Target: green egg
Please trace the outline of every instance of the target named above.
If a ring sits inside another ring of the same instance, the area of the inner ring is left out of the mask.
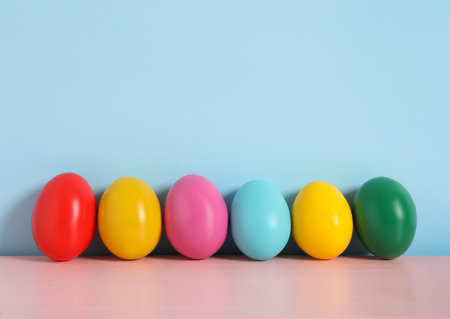
[[[412,242],[415,234],[417,221],[415,205],[411,197],[406,188],[396,181],[386,177],[377,177],[366,182],[358,191],[355,196],[353,208],[354,220],[357,232],[362,242],[369,251],[379,258],[388,259],[393,259],[405,253]]]

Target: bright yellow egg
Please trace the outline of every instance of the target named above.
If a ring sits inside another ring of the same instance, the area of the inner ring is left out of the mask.
[[[159,201],[155,193],[150,186],[140,179],[131,177],[125,177],[117,180],[110,185],[104,193],[99,204],[98,217],[98,222],[99,232],[103,242],[108,249],[115,255],[123,259],[138,259],[144,257],[154,250],[160,239],[162,230],[162,215]]]
[[[346,199],[343,195],[337,188],[330,184],[325,182],[312,182],[304,187],[298,194],[294,202],[292,210],[292,229],[294,238],[301,249],[309,255],[318,259],[330,259],[340,255],[347,247],[351,239],[353,230],[353,221],[350,207]]]

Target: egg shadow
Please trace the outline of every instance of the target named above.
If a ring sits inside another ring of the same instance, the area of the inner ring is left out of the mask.
[[[292,231],[291,232],[289,238],[289,239],[286,245],[279,255],[298,255],[305,256],[306,254],[297,244],[293,236]],[[292,212],[292,207],[295,199],[298,193],[298,190],[296,190],[288,193],[284,195],[287,204],[289,208],[289,212]]]
[[[159,242],[157,246],[151,254],[152,255],[178,255],[178,253],[173,247],[170,243],[167,237],[167,235],[165,231],[164,222],[163,223],[163,227],[161,237]],[[162,217],[164,217],[164,211],[165,203],[170,187],[167,186],[160,189],[156,191],[156,194],[160,203],[161,207]]]
[[[98,229],[98,222],[96,222],[96,227],[93,239],[88,247],[81,255],[82,256],[99,256],[112,255],[103,243],[99,234]],[[103,190],[99,190],[94,192],[95,197],[96,199],[97,209],[96,214],[98,214],[98,208],[100,201],[101,198],[104,192],[104,188]]]
[[[355,187],[343,192],[344,197],[346,198],[348,203],[351,208],[353,221],[353,232],[351,240],[346,250],[341,255],[348,256],[368,256],[369,252],[362,243],[357,233],[354,221],[353,210],[353,204],[354,198],[359,188]]]
[[[231,228],[231,224],[229,221],[228,226],[228,228],[226,238],[224,243],[217,253],[215,254],[218,255],[242,255],[241,251],[239,249],[235,243],[232,237]],[[223,196],[227,207],[228,217],[230,222],[231,205],[234,198],[236,194],[238,189],[237,188],[227,193]]]
[[[3,220],[0,235],[0,251],[1,255],[19,256],[20,255],[41,255],[34,241],[31,225],[32,215],[34,205],[42,187],[35,188],[16,202],[11,209],[7,210],[6,216]]]

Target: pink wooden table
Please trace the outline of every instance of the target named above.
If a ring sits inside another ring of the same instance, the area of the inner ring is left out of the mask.
[[[262,262],[251,261],[241,256],[214,257],[206,260],[194,261],[175,256],[152,256],[136,261],[124,261],[111,257],[85,257],[62,263],[51,261],[45,257],[0,257],[0,318],[216,318],[287,318],[310,317],[371,318],[402,318],[407,317],[450,318],[450,257],[403,257],[390,261],[379,260],[369,257],[341,257],[328,261],[319,261],[304,257],[285,256]]]

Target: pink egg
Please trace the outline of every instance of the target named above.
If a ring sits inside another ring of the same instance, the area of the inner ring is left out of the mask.
[[[228,216],[226,204],[222,196],[216,187],[207,179],[198,175],[186,175],[178,180],[171,188],[166,198],[164,217],[165,229],[169,240],[173,247],[180,253],[188,258],[197,259],[203,259],[212,255],[220,249],[224,242],[226,237],[228,226]]]

